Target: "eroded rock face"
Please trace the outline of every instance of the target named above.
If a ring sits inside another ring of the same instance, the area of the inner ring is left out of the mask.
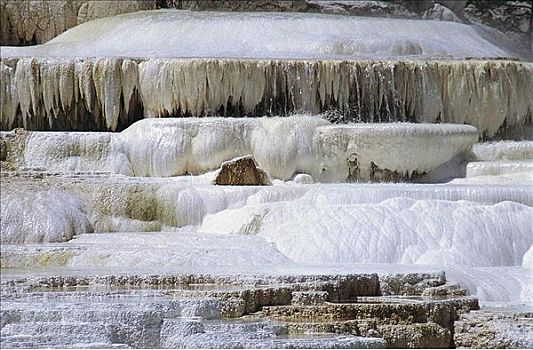
[[[266,172],[259,167],[252,156],[245,156],[243,157],[239,157],[223,163],[214,181],[214,184],[219,185],[271,185],[271,182]]]
[[[135,347],[170,347],[187,346],[192,349],[199,345],[217,348],[245,346],[249,348],[354,348],[365,347],[447,348],[453,346],[452,331],[447,323],[451,319],[451,326],[462,306],[467,305],[471,298],[420,301],[415,298],[379,297],[376,288],[355,292],[353,285],[379,283],[377,275],[246,275],[179,274],[175,275],[134,275],[29,277],[3,280],[0,286],[3,300],[1,313],[2,345],[8,347],[13,344],[38,346],[69,345],[85,341],[86,344],[98,343],[110,348],[112,344],[124,344]],[[47,293],[47,303],[43,302],[42,289],[83,286],[79,289],[54,290]],[[352,297],[350,301],[341,303],[330,302],[337,297],[331,293]],[[44,339],[42,333],[53,332],[62,335]],[[71,299],[93,301],[86,303],[70,303]],[[112,309],[106,301],[114,298]],[[143,296],[145,300],[138,302],[137,296]],[[78,333],[83,325],[87,331]],[[31,302],[20,303],[21,298]],[[306,333],[306,339],[299,338]],[[45,327],[41,321],[46,320]]]
[[[312,291],[308,292],[292,292],[292,304],[297,305],[310,305],[321,304],[325,302],[328,296],[327,292],[323,291]]]
[[[304,12],[337,14],[361,16],[378,16],[400,18],[417,18],[436,3],[448,8],[459,16],[462,17],[467,1],[446,0],[402,1],[352,1],[310,0],[256,0],[252,1],[232,0],[165,0],[164,5],[178,9],[185,9],[205,11],[209,10],[228,11],[252,11],[285,12]]]
[[[426,289],[444,286],[446,278],[444,273],[439,275],[429,274],[418,274],[407,274],[399,275],[397,274],[389,276],[385,275],[380,278],[380,290],[383,295],[421,295]]]
[[[432,323],[421,323],[423,324],[403,325],[387,325],[378,327],[380,332],[389,347],[396,348],[449,348],[452,343],[452,333],[447,329]]]
[[[47,0],[18,0],[14,1],[2,0],[0,4],[0,45],[12,46],[41,44],[55,37],[65,31],[77,25],[94,19],[143,10],[156,9],[157,0],[123,0],[119,1],[105,0],[75,0],[71,1],[57,0],[53,1]]]
[[[184,0],[163,0],[163,3],[168,7],[179,9],[196,10],[204,11],[208,10],[211,11],[215,10],[222,11],[253,11],[276,12],[284,12],[288,11],[295,12],[306,12],[310,6],[309,2],[304,0],[259,0],[251,1],[229,0]]]

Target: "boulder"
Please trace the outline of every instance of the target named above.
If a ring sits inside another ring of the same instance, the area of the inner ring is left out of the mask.
[[[252,155],[242,157],[238,157],[223,163],[214,180],[214,184],[219,185],[270,185],[272,184],[267,173],[258,166]]]

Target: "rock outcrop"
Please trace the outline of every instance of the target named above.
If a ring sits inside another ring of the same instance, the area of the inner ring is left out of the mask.
[[[253,156],[243,156],[245,157],[240,157],[224,162],[218,172],[214,181],[214,184],[219,185],[272,185],[267,173],[258,166]]]
[[[184,275],[153,275],[65,276],[56,276],[2,280],[2,346],[17,344],[49,346],[70,344],[84,340],[89,344],[98,340],[108,346],[119,343],[140,347],[155,347],[162,344],[171,347],[186,345],[190,348],[208,345],[213,348],[224,347],[228,345],[250,348],[399,348],[447,348],[453,346],[453,324],[461,314],[478,309],[476,298],[419,301],[415,298],[395,298],[376,296],[378,274],[276,276],[272,275],[253,276],[196,274]],[[43,290],[60,287],[83,287],[79,289],[46,292],[48,303],[43,303]],[[68,302],[93,297],[99,301],[82,305]],[[81,321],[86,330],[80,334],[72,334],[72,329],[80,326]],[[60,337],[42,337],[42,331],[63,335]],[[96,322],[110,326],[102,333],[102,326],[94,332]],[[58,309],[69,311],[58,320],[56,316]],[[24,323],[31,319],[47,320],[46,327],[40,322]],[[112,291],[93,289],[95,287],[113,287]],[[344,302],[336,301],[336,293],[345,297]],[[113,309],[105,301],[115,297]],[[140,293],[150,301],[135,298]],[[19,303],[23,297],[31,301]],[[354,285],[367,288],[353,289]],[[27,309],[27,303],[32,303],[31,309]]]
[[[82,23],[99,18],[106,17],[143,10],[155,9],[157,5],[157,0],[123,0],[119,1],[107,0],[53,0],[0,0],[0,46],[12,46],[41,44],[48,41],[67,30]]]

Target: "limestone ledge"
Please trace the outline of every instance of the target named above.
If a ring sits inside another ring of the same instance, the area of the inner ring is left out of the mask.
[[[125,344],[154,344],[159,341],[172,345],[172,335],[180,334],[181,341],[195,342],[210,326],[209,320],[221,319],[220,327],[224,329],[241,324],[234,332],[245,332],[259,327],[267,333],[272,332],[273,336],[286,335],[297,338],[309,333],[332,337],[342,345],[343,341],[334,337],[363,337],[369,340],[382,338],[386,347],[453,347],[453,326],[462,313],[477,309],[477,299],[468,297],[445,299],[422,299],[415,297],[399,298],[379,296],[379,276],[374,274],[332,275],[187,275],[135,275],[16,277],[3,279],[1,284],[3,305],[2,314],[3,342],[10,341],[17,331],[17,325],[31,319],[38,323],[44,318],[51,322],[59,316],[64,321],[64,317],[52,310],[24,310],[15,301],[22,299],[39,306],[43,298],[62,300],[114,300],[119,303],[115,309],[105,311],[108,323],[129,319],[120,327],[140,327],[145,330],[141,338],[121,338]],[[144,304],[137,306],[135,313],[123,310],[123,304],[141,295],[147,306],[153,310],[148,316],[144,310]],[[84,311],[83,315],[72,309],[68,318],[86,320],[98,319],[104,310]],[[304,306],[293,296],[323,292],[324,300],[320,298]],[[200,316],[197,320],[174,318],[184,312]],[[155,334],[146,333],[150,324],[163,324],[162,328],[154,329]],[[418,274],[418,284],[432,274]],[[158,322],[160,317],[173,325]],[[416,274],[409,274],[412,281],[417,279]],[[398,274],[398,280],[406,278]],[[388,275],[389,282],[395,277]],[[212,338],[219,335],[210,333]],[[437,279],[444,276],[436,274]],[[51,328],[54,323],[48,323]]]

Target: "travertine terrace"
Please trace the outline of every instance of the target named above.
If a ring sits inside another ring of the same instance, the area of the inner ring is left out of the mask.
[[[533,108],[533,63],[515,58],[513,53],[437,3],[432,9],[455,21],[354,16],[312,13],[154,10],[162,1],[124,2],[115,7],[112,1],[2,2],[2,40],[34,46],[3,46],[0,64],[1,268],[1,348],[364,348],[532,347],[533,265],[533,148],[531,139]],[[104,4],[110,7],[110,17],[101,18]],[[367,6],[400,6],[373,1]],[[304,6],[333,6],[307,1]],[[27,12],[37,14],[23,21]]]

